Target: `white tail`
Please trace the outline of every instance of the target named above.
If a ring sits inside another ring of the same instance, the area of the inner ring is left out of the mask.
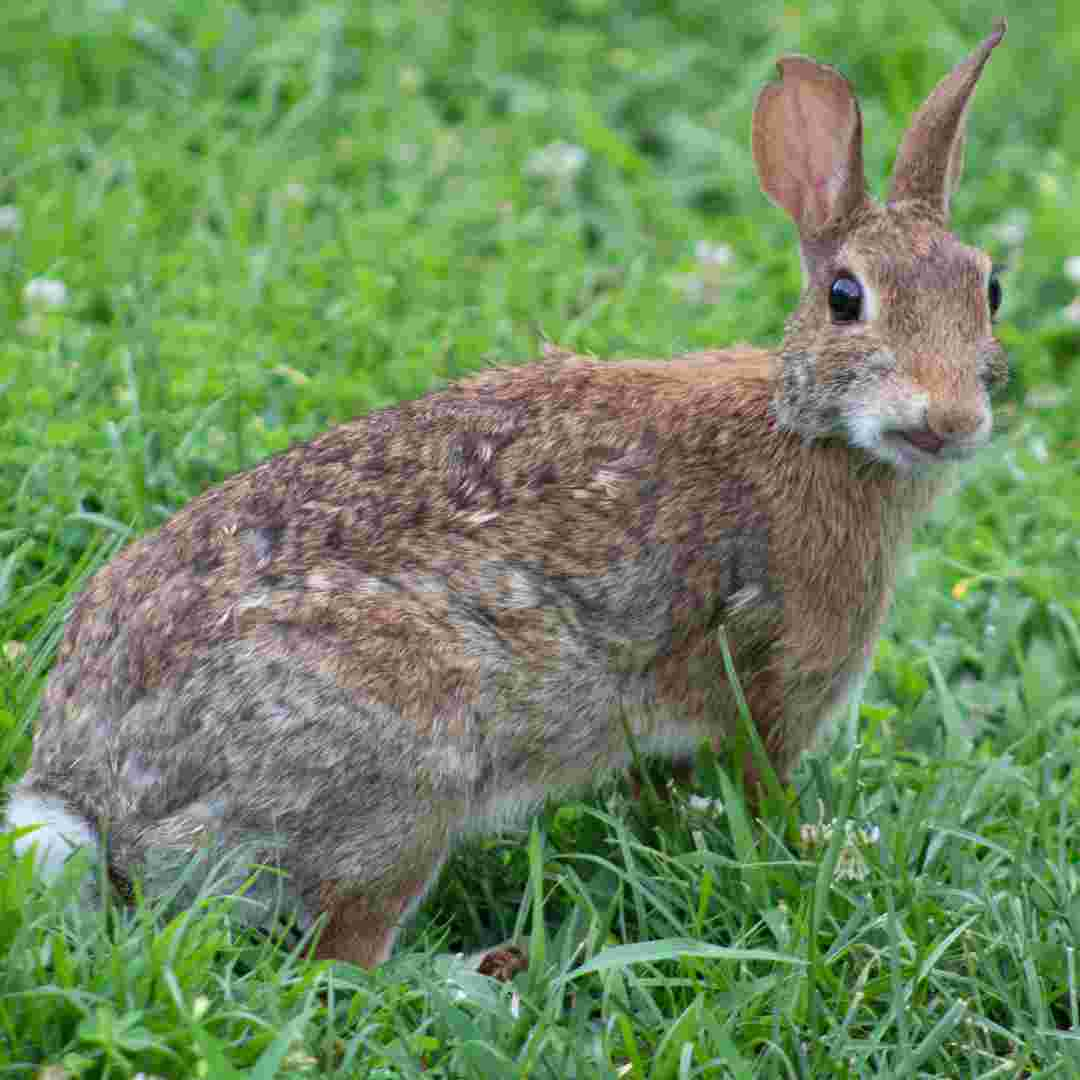
[[[36,826],[35,830],[20,837],[15,844],[16,853],[21,854],[32,847],[36,847],[36,858],[40,872],[45,879],[52,879],[58,875],[67,859],[79,848],[85,846],[97,848],[98,841],[95,832],[87,822],[71,811],[62,799],[54,795],[41,793],[20,783],[14,789],[4,815],[3,825],[7,830]]]

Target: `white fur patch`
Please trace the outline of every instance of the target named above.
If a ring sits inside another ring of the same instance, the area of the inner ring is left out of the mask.
[[[886,438],[887,434],[923,424],[929,407],[929,397],[926,392],[895,382],[882,382],[876,386],[872,395],[856,399],[849,404],[844,418],[850,443],[868,451],[879,460],[905,470],[926,465],[931,460],[915,448]],[[887,357],[876,352],[873,357],[880,364],[887,363]]]
[[[16,789],[6,810],[4,827],[10,829],[38,826],[34,831],[19,838],[15,845],[16,852],[20,854],[35,846],[37,864],[43,877],[47,879],[58,875],[66,861],[74,851],[83,846],[97,847],[97,838],[93,829],[83,820],[71,812],[60,798],[22,792]]]

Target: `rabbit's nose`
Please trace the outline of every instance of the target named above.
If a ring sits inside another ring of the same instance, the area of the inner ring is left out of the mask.
[[[966,442],[978,437],[985,429],[989,420],[989,413],[975,403],[968,405],[935,408],[931,405],[926,417],[925,429],[939,440],[938,450],[947,442]]]

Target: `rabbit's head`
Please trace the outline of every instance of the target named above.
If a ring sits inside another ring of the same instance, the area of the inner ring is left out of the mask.
[[[793,218],[799,233],[805,288],[779,351],[779,385],[773,407],[778,424],[809,439],[836,437],[901,470],[913,471],[967,456],[988,441],[993,426],[989,394],[1008,377],[1004,351],[993,335],[992,321],[1001,293],[988,256],[959,242],[947,228],[950,197],[961,174],[966,110],[982,68],[1006,30],[1003,20],[979,47],[940,82],[914,118],[900,148],[887,201],[881,206],[867,195],[862,162],[861,115],[849,82],[834,69],[797,56],[779,62],[781,79],[762,90],[753,117],[753,153],[763,191]]]

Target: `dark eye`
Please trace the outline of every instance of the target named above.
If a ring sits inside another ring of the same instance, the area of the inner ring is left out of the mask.
[[[848,273],[840,273],[834,280],[831,286],[829,296],[829,304],[834,322],[843,323],[855,321],[860,318],[862,308],[863,290],[857,279]]]
[[[991,317],[996,316],[1002,301],[1002,287],[999,278],[995,272],[990,277],[988,285],[988,299]]]

